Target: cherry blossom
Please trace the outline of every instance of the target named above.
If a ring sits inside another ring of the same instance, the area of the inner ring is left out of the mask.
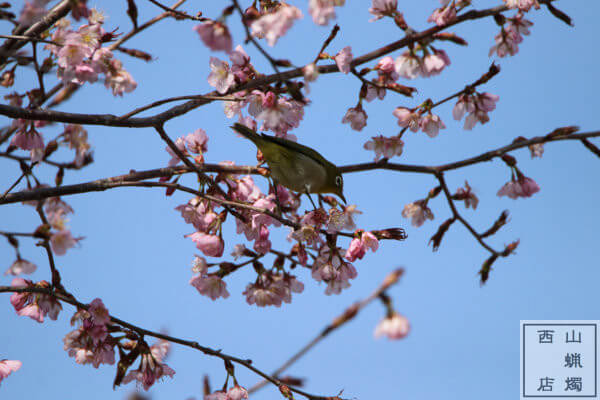
[[[33,273],[37,269],[36,265],[26,260],[19,258],[17,258],[5,272],[4,275],[12,275],[29,274]]]
[[[352,51],[350,46],[346,46],[336,54],[334,58],[335,62],[339,69],[341,73],[347,74],[350,72],[352,59],[353,59]]]
[[[350,245],[345,254],[345,257],[348,261],[353,262],[357,259],[362,259],[366,253],[367,250],[370,249],[374,252],[378,249],[379,245],[377,238],[370,232],[361,232],[360,237],[356,237],[351,241]]]
[[[460,120],[467,111],[469,113],[464,124],[464,129],[471,130],[477,122],[484,124],[489,121],[489,117],[487,113],[494,110],[496,107],[496,103],[499,99],[499,96],[491,94],[486,92],[487,93],[462,94],[459,98],[453,110],[453,118],[456,120]]]
[[[180,163],[182,161],[181,160],[177,154],[171,149],[172,148],[168,146],[164,148],[169,154],[172,157],[170,161],[169,159],[168,165],[169,167],[174,166]],[[178,149],[184,154],[188,154],[185,146],[185,139],[181,137],[176,139],[175,144]]]
[[[27,121],[20,119],[18,119],[13,122],[13,125],[17,130],[16,134],[13,137],[10,144],[25,150],[44,149],[44,143],[42,135],[34,128],[33,124],[31,124]],[[29,129],[26,128],[29,126]]]
[[[342,123],[349,123],[352,129],[357,131],[361,131],[367,124],[367,120],[368,116],[360,104],[355,107],[349,108],[346,113],[342,120]]]
[[[465,181],[465,188],[458,188],[456,193],[453,197],[453,199],[458,200],[464,200],[465,205],[466,209],[472,207],[474,211],[477,208],[479,201],[478,197],[472,192],[472,188],[469,185],[467,181]]]
[[[532,159],[536,157],[537,157],[541,158],[544,152],[544,144],[542,143],[536,143],[538,144],[533,144],[528,146],[529,150],[530,150],[531,156]]]
[[[247,390],[243,387],[236,384],[231,388],[227,391],[227,400],[237,400],[248,399],[248,394]]]
[[[433,49],[433,52],[426,55],[423,59],[423,76],[427,77],[440,74],[445,67],[451,64],[450,60],[445,51],[443,50]]]
[[[246,82],[251,79],[255,75],[255,71],[253,67],[250,62],[250,58],[243,49],[241,45],[238,45],[229,55],[230,60],[232,63],[231,69],[238,83],[242,83]]]
[[[427,205],[427,200],[420,200],[412,203],[407,204],[404,208],[401,215],[405,218],[411,218],[411,225],[415,227],[420,227],[428,219],[433,220],[434,216],[432,212]]]
[[[409,79],[414,79],[420,76],[426,76],[424,68],[423,61],[411,51],[405,51],[402,55],[396,58],[395,63],[395,67],[398,74],[402,77]]]
[[[0,360],[0,384],[3,379],[4,379],[8,377],[12,372],[16,372],[22,366],[22,362],[17,360],[13,360],[3,359],[4,360]]]
[[[147,391],[152,385],[165,376],[172,378],[175,373],[176,372],[159,358],[149,352],[141,355],[141,360],[138,369],[129,371],[122,381],[123,385],[129,383],[135,380]]]
[[[197,25],[193,28],[199,35],[201,39],[207,47],[214,51],[224,51],[228,53],[232,51],[232,39],[227,26],[220,22],[209,20]]]
[[[456,18],[456,9],[453,5],[449,5],[441,8],[437,8],[427,20],[429,22],[435,22],[439,26],[443,26],[455,20]]]
[[[394,16],[397,11],[397,0],[372,0],[372,4],[368,11],[375,16],[375,17],[369,21],[372,22],[378,20],[386,16]]]
[[[396,340],[401,339],[407,336],[410,330],[410,326],[409,322],[407,318],[397,313],[393,313],[392,315],[388,316],[380,321],[376,328],[374,333],[375,337],[379,337],[384,336],[391,340]]]
[[[21,293],[13,293],[10,298],[10,301],[19,316],[27,316],[42,324],[46,315],[52,320],[56,320],[62,308],[61,304],[52,296],[39,293],[32,293],[25,292]],[[51,286],[47,281],[41,281],[35,284],[32,281],[20,278],[14,278],[10,285],[17,287],[39,287],[47,289]]]
[[[208,265],[205,258],[200,256],[196,255],[192,261],[192,272],[197,273],[201,275],[203,275],[207,274],[208,269]]]
[[[403,128],[407,128],[414,132],[418,131],[420,127],[420,116],[418,113],[408,109],[404,107],[398,107],[391,113],[398,118],[397,124]]]
[[[206,275],[200,274],[195,276],[190,279],[189,283],[197,289],[199,293],[205,296],[210,297],[213,301],[220,297],[226,298],[229,297],[229,293],[226,288],[226,283],[219,276],[213,275]]]
[[[298,8],[281,2],[275,11],[262,16],[251,24],[251,30],[253,35],[261,38],[265,38],[270,46],[274,46],[278,39],[284,35],[290,29],[294,22],[294,20],[302,18],[302,13]]]
[[[308,10],[312,17],[314,23],[318,25],[327,25],[330,20],[336,17],[334,6],[339,5],[343,5],[345,0],[309,0]],[[341,3],[343,4],[336,4]]]
[[[510,8],[517,8],[522,11],[526,12],[530,10],[532,6],[536,9],[537,9],[541,8],[537,0],[503,0],[507,7]]]
[[[226,93],[229,89],[229,88],[233,86],[235,81],[235,77],[231,71],[228,63],[217,58],[211,56],[210,61],[211,74],[210,72],[208,79],[208,83],[212,86],[215,87],[218,92],[222,94]]]
[[[50,238],[50,242],[53,252],[57,255],[65,255],[67,250],[73,247],[78,243],[79,239],[73,237],[71,231],[67,229],[62,229],[52,233]]]
[[[223,253],[224,249],[224,242],[219,236],[208,234],[201,232],[195,232],[185,236],[190,238],[195,243],[197,248],[203,252],[206,256],[221,257]]]
[[[540,191],[539,185],[532,179],[521,174],[522,173],[517,173],[518,177],[515,181],[514,174],[512,179],[503,186],[497,193],[498,197],[507,196],[512,199],[531,197],[534,194]]]
[[[400,156],[403,151],[404,142],[397,136],[389,137],[389,138],[382,135],[372,137],[372,140],[368,141],[364,144],[364,148],[375,152],[375,156],[374,161],[379,161],[380,158],[390,159],[394,156]]]
[[[441,120],[439,116],[430,113],[420,117],[419,126],[422,131],[432,138],[437,136],[440,129],[445,129],[446,127],[442,120]]]

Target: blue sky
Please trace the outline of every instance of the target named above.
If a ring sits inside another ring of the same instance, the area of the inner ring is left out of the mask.
[[[306,291],[281,308],[260,309],[247,305],[241,293],[255,272],[242,270],[226,280],[231,298],[212,302],[189,285],[191,259],[198,250],[183,235],[192,232],[173,208],[189,199],[184,193],[165,198],[163,190],[131,188],[66,197],[76,211],[69,222],[75,235],[86,236],[81,245],[57,260],[65,286],[84,302],[100,296],[113,315],[153,330],[166,329],[171,334],[253,360],[256,366],[270,372],[308,341],[348,305],[370,293],[390,271],[401,265],[407,270],[402,282],[390,291],[397,309],[411,320],[411,335],[401,341],[374,340],[372,331],[385,310],[376,302],[292,367],[288,374],[307,378],[306,391],[332,396],[342,390],[346,398],[503,399],[516,397],[519,389],[519,319],[597,319],[599,267],[597,254],[599,215],[598,159],[577,142],[548,144],[542,159],[531,160],[527,149],[514,152],[522,171],[540,184],[541,191],[529,199],[515,201],[495,196],[498,189],[511,177],[508,168],[498,160],[448,173],[446,178],[452,192],[467,179],[481,200],[476,212],[456,205],[478,230],[487,229],[503,209],[510,210],[510,223],[489,241],[496,249],[518,238],[522,241],[515,255],[495,263],[489,282],[481,288],[476,274],[487,254],[461,225],[453,225],[436,254],[426,242],[451,214],[442,196],[429,203],[436,218],[415,229],[400,214],[405,204],[423,197],[436,183],[430,176],[374,171],[345,175],[345,197],[363,211],[356,224],[366,230],[395,226],[404,227],[410,237],[404,242],[385,242],[377,252],[356,263],[359,276],[340,296],[324,296],[324,289],[303,270],[299,274]],[[578,125],[585,131],[598,129],[597,27],[598,2],[561,2],[556,5],[575,19],[572,29],[542,9],[527,15],[535,23],[516,56],[500,60],[501,73],[481,89],[501,96],[497,109],[490,114],[491,122],[467,132],[451,116],[453,101],[437,109],[447,126],[434,140],[421,133],[406,133],[404,154],[394,161],[430,165],[458,160],[510,143],[516,136],[541,136],[560,126]],[[396,106],[414,107],[427,98],[440,99],[459,90],[486,71],[492,60],[487,54],[499,29],[491,18],[460,25],[450,30],[468,39],[469,47],[441,44],[453,62],[440,76],[403,83],[418,87],[419,93],[413,100],[389,93],[384,101],[367,103],[368,126],[359,133],[340,123],[346,109],[355,104],[360,84],[354,77],[337,74],[322,76],[311,87],[311,103],[296,134],[302,143],[315,148],[338,165],[368,161],[374,156],[361,147],[371,136],[396,134],[398,125],[391,113]],[[78,366],[61,347],[73,309],[66,305],[58,320],[41,324],[16,316],[5,294],[0,311],[0,358],[21,359],[24,367],[1,383],[0,398],[53,398],[122,399],[135,388],[131,385],[112,390],[114,367]],[[58,109],[76,112],[120,114],[160,98],[208,92],[208,52],[192,29],[194,22],[165,20],[125,45],[150,52],[156,59],[150,64],[118,54],[139,84],[137,91],[116,99],[100,84],[87,87]],[[82,171],[65,175],[65,185],[166,165],[169,158],[157,133],[151,129],[87,127],[96,162]],[[233,159],[237,164],[255,164],[253,145],[232,135],[220,103],[198,109],[168,123],[165,128],[173,139],[202,127],[209,136],[207,163]],[[175,379],[156,384],[150,392],[154,399],[201,398],[202,376],[208,373],[214,388],[221,385],[225,376],[221,361],[175,345],[168,362],[176,371]],[[341,31],[328,49],[333,53],[350,44],[356,57],[400,38],[401,33],[390,20],[369,23],[368,2],[349,2],[337,12]],[[305,15],[270,53],[300,65],[311,62],[331,27],[317,27],[311,21],[304,2],[295,2]],[[14,205],[0,207],[0,230],[32,231],[39,224],[30,207]],[[439,2],[400,2],[407,22],[417,30],[427,27],[426,18]],[[125,1],[102,4],[109,18],[105,27],[127,32],[132,24],[125,16]],[[23,256],[40,266],[33,280],[50,279],[42,250],[21,239]],[[0,159],[2,189],[8,187],[19,175],[17,166]],[[225,230],[226,254],[238,243],[245,243],[230,220]],[[244,46],[258,70],[270,74],[270,67],[253,48]],[[141,22],[160,12],[148,2],[138,1]],[[0,256],[6,268],[13,260],[12,248],[0,240]],[[273,232],[274,247],[287,249],[286,228]],[[234,15],[230,25],[236,46],[243,41],[244,33]],[[251,386],[258,378],[242,368],[236,370],[241,385]],[[255,396],[270,400],[282,397],[270,386]],[[200,8],[210,18],[220,14],[216,1]],[[17,75],[17,90],[26,89],[34,75]],[[52,183],[54,170],[39,169],[39,176]],[[478,1],[478,9],[496,5],[499,1]],[[0,277],[0,285],[10,284],[9,277]],[[181,182],[194,185],[191,175]],[[197,12],[191,1],[187,11]],[[58,155],[70,160],[71,152]]]

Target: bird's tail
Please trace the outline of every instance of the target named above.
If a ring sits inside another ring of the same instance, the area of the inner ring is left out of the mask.
[[[259,135],[253,130],[242,124],[238,123],[234,123],[234,125],[230,127],[235,131],[256,144],[260,139],[260,135]]]

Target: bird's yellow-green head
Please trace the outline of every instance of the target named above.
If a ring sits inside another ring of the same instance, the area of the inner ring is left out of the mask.
[[[344,183],[342,175],[338,168],[332,164],[325,167],[326,173],[326,183],[320,189],[317,193],[331,193],[336,195],[346,203],[346,200],[343,193],[343,189]]]

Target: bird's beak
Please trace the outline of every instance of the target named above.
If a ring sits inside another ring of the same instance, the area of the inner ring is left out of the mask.
[[[344,206],[348,205],[347,204],[347,202],[343,194],[341,193],[337,193],[338,197],[340,197],[340,198],[343,202]]]

